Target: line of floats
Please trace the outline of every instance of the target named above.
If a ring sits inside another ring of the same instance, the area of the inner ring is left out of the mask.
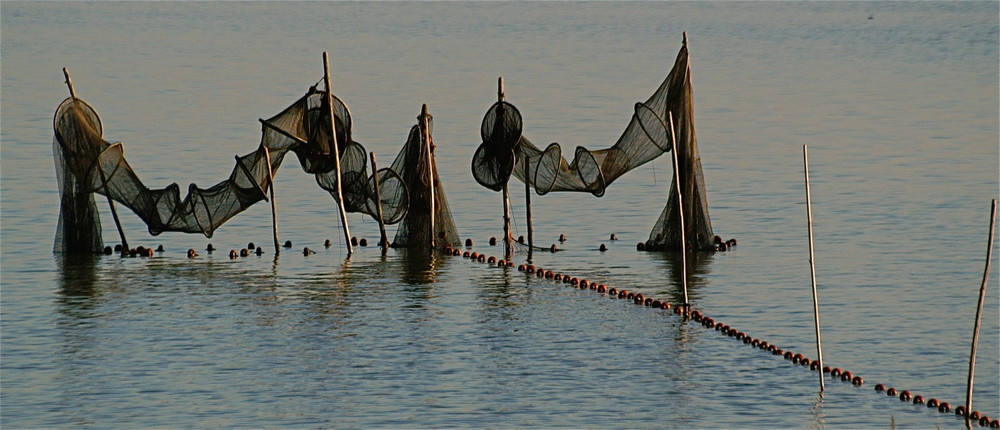
[[[684,319],[693,321],[750,346],[767,352],[813,371],[818,371],[821,363],[802,354],[780,348],[775,344],[756,338],[730,325],[720,322],[689,305],[673,305],[669,302],[635,292],[530,264],[516,264],[512,261],[478,252],[446,246],[439,250],[446,256],[460,256],[473,262],[504,268],[514,268],[530,276],[562,283],[584,291],[589,290],[613,299],[630,300],[636,305],[670,311]],[[942,413],[952,413],[966,418],[970,424],[977,424],[982,427],[1000,428],[1000,420],[974,410],[970,412],[962,405],[954,407],[950,403],[931,397],[930,398],[880,383],[874,386],[874,391],[898,398],[903,402],[911,402],[915,405],[925,405]],[[165,252],[162,244],[155,249],[141,246],[124,251],[119,243],[113,250],[110,246],[105,248],[105,254],[117,253],[124,257],[152,257],[157,253]],[[850,371],[826,365],[821,370],[833,378],[859,387],[865,384],[864,378]],[[251,242],[239,251],[233,249],[228,252],[229,259],[265,254],[263,249]],[[715,250],[725,252],[739,245],[736,239],[722,240],[720,236],[715,236]],[[366,238],[351,237],[352,245],[365,247],[369,245]],[[200,256],[194,248],[187,250],[188,259]],[[301,253],[306,256],[316,253],[306,246]],[[217,250],[210,242],[205,248],[210,253]],[[473,239],[466,239],[465,246],[470,249],[473,245]],[[490,246],[497,246],[497,239],[492,236],[489,241]],[[291,241],[286,241],[282,246],[289,249],[293,246]],[[644,250],[644,242],[639,242],[636,246],[637,250]],[[323,246],[328,249],[332,245],[330,240],[326,240]],[[548,250],[555,253],[558,249],[554,243]],[[566,241],[565,235],[560,235],[559,242]],[[616,235],[612,234],[609,240],[617,240]],[[600,250],[605,252],[606,246],[602,243]],[[517,240],[523,244],[523,236]]]

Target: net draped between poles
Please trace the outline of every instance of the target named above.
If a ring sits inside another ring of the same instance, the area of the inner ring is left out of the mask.
[[[336,198],[336,179],[334,159],[329,132],[330,119],[324,91],[313,85],[306,94],[274,117],[262,121],[262,138],[256,151],[236,158],[236,164],[227,179],[208,188],[190,184],[186,197],[180,198],[180,186],[175,183],[159,189],[148,189],[125,159],[123,144],[104,141],[102,123],[96,111],[82,99],[70,97],[61,103],[54,116],[54,152],[61,195],[60,217],[54,247],[54,252],[75,253],[99,252],[102,247],[100,221],[92,193],[103,194],[132,210],[147,226],[151,235],[158,235],[166,231],[197,233],[210,237],[217,228],[255,203],[265,199],[272,182],[268,167],[268,155],[272,171],[276,173],[288,151],[296,153],[303,171],[315,175],[318,184]],[[402,219],[408,207],[408,193],[399,176],[390,169],[383,169],[369,177],[364,147],[351,139],[352,120],[349,109],[340,99],[333,96],[340,154],[342,162],[345,210],[377,216],[373,184],[379,184],[385,223],[393,224]]]
[[[433,120],[429,114],[427,121],[431,151],[426,150],[428,143],[421,138],[423,131],[419,122],[411,128],[407,139],[390,168],[399,175],[410,195],[408,211],[400,223],[392,243],[392,247],[418,248],[430,246],[430,235],[434,234],[436,247],[450,246],[460,246],[461,238],[455,223],[437,171],[434,153],[435,146],[432,138]],[[430,223],[431,185],[434,193],[434,232],[430,232]]]
[[[672,113],[678,149],[679,164],[678,171],[683,197],[686,237],[689,250],[712,250],[714,240],[694,124],[693,101],[686,34],[685,40],[668,75],[649,99],[635,104],[631,120],[613,146],[599,150],[589,150],[581,146],[576,148],[572,162],[565,160],[559,143],[552,143],[542,149],[522,135],[523,121],[517,108],[503,100],[497,102],[487,111],[481,126],[482,144],[477,148],[472,161],[473,176],[482,186],[500,192],[512,175],[535,190],[540,195],[561,191],[588,192],[597,197],[602,197],[611,183],[624,174],[670,151],[671,139],[668,119]],[[650,233],[646,250],[680,250],[680,237],[676,189],[672,183],[666,206]]]

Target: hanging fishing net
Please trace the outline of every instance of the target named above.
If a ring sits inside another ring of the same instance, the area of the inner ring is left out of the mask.
[[[502,99],[488,109],[481,126],[482,144],[477,148],[472,161],[472,173],[477,182],[494,191],[501,191],[512,175],[535,190],[540,195],[558,191],[589,192],[600,198],[612,182],[629,171],[658,157],[671,149],[669,119],[672,113],[677,142],[686,226],[687,239],[693,249],[711,249],[713,237],[694,127],[693,109],[687,40],[686,36],[671,71],[649,99],[635,104],[632,117],[622,134],[611,148],[591,151],[581,146],[576,148],[572,162],[565,160],[559,143],[553,143],[542,149],[522,135],[522,118],[517,108]],[[679,248],[679,222],[676,216],[676,191],[672,186],[667,207],[650,236],[650,247],[657,250]]]
[[[431,246],[431,234],[435,237],[434,246],[441,247],[448,245],[457,246],[461,245],[461,239],[453,218],[437,171],[434,153],[435,147],[432,136],[433,124],[432,117],[424,111],[418,119],[418,124],[413,126],[403,147],[392,164],[391,169],[400,176],[410,195],[408,211],[400,223],[391,246],[415,248]],[[433,232],[431,232],[431,204],[433,200]]]
[[[95,252],[101,249],[100,225],[92,193],[102,194],[129,208],[146,223],[150,234],[157,235],[165,231],[201,233],[208,237],[222,224],[258,201],[265,200],[274,175],[288,151],[295,152],[304,171],[315,175],[318,184],[335,196],[336,181],[333,145],[330,136],[330,111],[325,92],[314,86],[305,95],[274,117],[262,121],[262,138],[256,151],[236,158],[236,165],[227,179],[209,188],[201,188],[191,183],[186,197],[181,198],[179,185],[175,183],[161,189],[151,189],[145,186],[125,159],[122,144],[105,142],[100,118],[85,101],[71,97],[61,103],[54,117],[55,155],[61,193],[61,211],[54,249],[58,252]],[[379,184],[385,223],[392,224],[401,220],[407,209],[407,193],[400,176],[385,168],[369,177],[364,147],[351,139],[351,115],[346,105],[333,95],[338,138],[343,172],[343,190],[346,210],[376,216],[377,208],[374,196],[374,184]]]

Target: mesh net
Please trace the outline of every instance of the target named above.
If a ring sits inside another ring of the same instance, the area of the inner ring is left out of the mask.
[[[631,120],[614,145],[607,149],[589,150],[581,146],[576,148],[572,162],[565,160],[559,143],[553,143],[542,149],[522,135],[522,118],[516,107],[502,100],[490,107],[483,120],[481,128],[483,143],[477,148],[472,161],[473,177],[483,186],[499,192],[512,175],[533,188],[539,196],[556,191],[583,191],[601,197],[612,182],[629,171],[658,157],[672,148],[668,120],[672,114],[677,142],[687,239],[691,249],[712,249],[713,237],[694,125],[689,57],[686,36],[685,40],[668,75],[649,99],[635,104]],[[671,187],[667,205],[650,235],[650,249],[658,250],[680,248],[675,187]]]
[[[256,151],[236,158],[235,166],[227,179],[209,188],[201,188],[191,183],[186,197],[180,198],[180,187],[175,183],[161,189],[151,189],[145,186],[125,159],[121,143],[110,143],[104,140],[101,122],[96,112],[84,101],[70,97],[60,104],[54,119],[56,165],[61,188],[61,211],[54,249],[58,252],[93,252],[101,249],[100,225],[92,193],[103,194],[129,208],[145,222],[151,234],[157,235],[165,231],[201,233],[208,237],[222,224],[258,201],[265,200],[274,174],[288,151],[295,152],[304,171],[316,175],[316,181],[336,198],[336,177],[326,93],[313,86],[304,96],[272,118],[262,121],[262,138]],[[407,209],[407,193],[400,176],[388,169],[383,169],[369,177],[364,147],[351,139],[352,120],[348,107],[334,95],[333,99],[338,139],[342,164],[345,207],[348,211],[377,215],[373,185],[378,182],[385,223],[392,224],[401,220]]]
[[[406,215],[400,223],[391,246],[415,248],[430,246],[431,202],[434,201],[434,229],[435,245],[441,247],[446,245],[457,246],[461,245],[461,239],[450,210],[436,167],[434,152],[435,147],[431,133],[433,126],[432,117],[424,112],[418,119],[418,124],[413,126],[403,147],[392,164],[391,170],[398,173],[410,194],[409,209]],[[425,122],[428,129],[426,135],[423,129]],[[433,200],[431,195],[433,181]],[[422,120],[426,114],[426,121]]]

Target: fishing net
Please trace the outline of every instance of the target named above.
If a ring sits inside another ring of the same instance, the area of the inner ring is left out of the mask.
[[[540,195],[558,191],[589,192],[600,198],[612,182],[629,171],[658,157],[672,148],[668,121],[672,113],[677,142],[681,183],[685,213],[687,239],[692,249],[711,249],[713,237],[693,120],[693,106],[686,34],[685,40],[668,75],[649,99],[635,104],[632,117],[622,134],[611,148],[591,151],[581,146],[576,148],[572,162],[566,160],[558,143],[550,144],[543,150],[522,135],[522,118],[517,108],[503,100],[498,101],[487,111],[481,126],[482,143],[473,155],[472,172],[477,182],[494,191],[501,191],[512,175],[535,190]],[[666,207],[650,236],[651,248],[658,250],[679,248],[679,222],[676,211],[676,191],[672,186]]]
[[[430,235],[433,234],[435,239],[434,246],[441,247],[448,245],[457,246],[461,245],[461,239],[450,210],[436,167],[434,154],[435,146],[432,139],[433,122],[432,117],[424,111],[418,119],[418,124],[413,126],[403,147],[392,164],[391,169],[400,176],[410,195],[408,212],[399,225],[391,246],[415,248],[431,246]],[[434,233],[431,232],[431,201],[434,201],[433,214]]]
[[[274,175],[288,151],[295,152],[304,171],[315,175],[318,184],[335,196],[336,174],[330,134],[330,110],[325,92],[313,85],[304,96],[272,118],[262,121],[262,138],[256,151],[236,158],[236,165],[227,179],[209,188],[201,188],[191,183],[186,197],[180,198],[180,187],[175,183],[161,189],[151,189],[145,186],[125,159],[122,144],[105,142],[99,116],[85,101],[71,97],[62,102],[56,112],[54,120],[56,165],[61,188],[61,211],[54,248],[56,252],[95,252],[101,249],[100,225],[92,193],[102,194],[129,208],[145,222],[151,234],[157,235],[165,231],[201,233],[208,237],[222,224],[258,201],[265,200]],[[407,191],[398,175],[384,168],[369,178],[364,147],[350,139],[352,123],[349,108],[333,95],[338,139],[344,177],[342,185],[346,210],[376,216],[377,208],[374,196],[374,184],[379,183],[385,223],[392,224],[401,220],[407,209]]]

